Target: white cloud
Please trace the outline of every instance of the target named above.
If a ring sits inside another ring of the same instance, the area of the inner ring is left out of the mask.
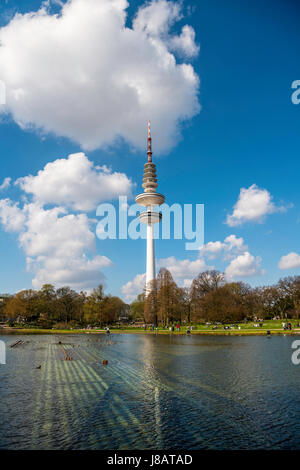
[[[126,284],[122,286],[121,290],[125,297],[126,301],[131,302],[140,294],[143,292],[145,285],[146,279],[146,275],[144,274],[137,274],[133,280],[126,283]]]
[[[11,232],[17,232],[21,231],[24,227],[25,222],[26,218],[22,210],[17,203],[13,203],[9,198],[0,200],[0,220],[6,231]]]
[[[279,268],[283,270],[286,269],[291,269],[295,268],[300,267],[300,255],[294,252],[292,252],[284,256],[282,256],[279,262]]]
[[[57,256],[59,257],[63,256],[74,257],[82,255],[85,249],[92,250],[94,246],[95,235],[90,231],[89,220],[86,214],[66,214],[65,208],[57,207],[46,210],[39,205],[35,203],[24,206],[23,212],[26,216],[25,231],[20,234],[20,242],[27,255],[31,257],[48,256],[53,257]]]
[[[203,259],[191,260],[186,259],[184,260],[177,260],[174,256],[167,258],[158,260],[158,267],[162,267],[168,269],[171,273],[176,283],[184,287],[189,287],[194,277],[201,272],[212,268],[212,266],[207,266]],[[143,290],[145,286],[146,278],[146,274],[137,274],[133,280],[128,282],[122,286],[121,290],[124,295],[126,300],[129,302],[133,301]]]
[[[195,32],[193,28],[189,25],[185,25],[182,29],[180,36],[173,37],[170,41],[171,47],[177,52],[181,54],[186,57],[192,57],[196,56],[199,52],[199,46],[196,45],[195,40]]]
[[[0,190],[4,190],[8,188],[10,186],[11,182],[11,178],[7,177],[8,178],[5,178],[3,182],[0,186]]]
[[[261,258],[252,256],[248,251],[248,247],[241,236],[239,239],[236,235],[232,234],[225,238],[224,242],[219,241],[213,242],[209,242],[202,247],[199,251],[199,260],[204,262],[201,257],[206,257],[209,259],[213,259],[219,257],[223,258],[224,261],[232,259],[230,263],[225,270],[226,277],[230,280],[239,277],[247,277],[264,274],[264,270],[260,269]],[[202,269],[203,272],[206,269]],[[197,271],[201,273],[201,270]]]
[[[209,242],[200,249],[198,258],[194,260],[187,259],[179,260],[172,256],[168,258],[159,260],[159,266],[167,268],[171,273],[175,281],[180,285],[187,287],[191,284],[193,278],[197,276],[200,273],[207,270],[213,269],[214,267],[206,264],[205,257],[209,259],[213,259],[221,256],[225,259],[231,258],[233,256],[245,252],[247,247],[244,243],[243,238],[237,238],[235,235],[231,235],[225,238],[224,242],[219,241],[213,242]]]
[[[272,201],[272,197],[268,190],[258,188],[256,184],[254,184],[248,188],[241,188],[238,200],[235,205],[232,214],[227,216],[227,220],[226,223],[230,226],[236,226],[246,222],[261,222],[266,215],[273,213],[279,210],[283,210],[283,208],[277,208]]]
[[[133,22],[133,29],[139,32],[145,32],[152,37],[165,37],[168,35],[170,28],[174,23],[182,18],[181,12],[181,8],[179,3],[163,0],[155,0],[145,5],[140,8],[136,17]]]
[[[19,232],[19,242],[26,255],[27,269],[35,274],[32,283],[34,288],[40,288],[42,284],[50,282],[59,287],[67,284],[76,289],[89,288],[94,287],[105,279],[100,269],[112,265],[111,261],[104,256],[95,255],[95,236],[90,227],[90,222],[86,214],[67,214],[65,209],[61,207],[46,210],[37,203],[27,204],[21,209],[15,204],[8,200],[0,200],[0,217],[5,230]]]
[[[38,266],[37,270],[35,265],[36,275],[33,281],[33,288],[40,288],[43,284],[48,283],[50,279],[53,284],[57,287],[67,285],[78,291],[85,289],[89,291],[100,283],[105,284],[105,277],[101,269],[107,267],[112,264],[108,258],[98,255],[91,259],[88,259],[83,255],[77,258],[68,257],[52,259],[48,258],[37,260]],[[28,268],[31,269],[31,263],[28,261]]]
[[[133,28],[137,31],[144,32],[153,38],[162,40],[170,49],[186,57],[192,57],[197,55],[200,47],[195,44],[195,31],[190,25],[184,25],[180,35],[174,35],[170,36],[169,31],[172,25],[176,22],[182,19],[181,8],[180,3],[177,3],[164,0],[156,0],[139,9],[138,14],[133,23]]]
[[[236,235],[232,234],[232,235],[227,236],[224,241],[226,248],[229,251],[235,251],[239,252],[246,251],[247,249],[247,245],[244,245],[244,240],[242,237],[238,238],[237,239]]]
[[[203,271],[214,268],[211,266],[207,266],[203,259],[191,260],[186,259],[184,260],[179,260],[172,256],[168,258],[158,260],[158,268],[161,267],[168,269],[172,275],[177,284],[184,287],[189,287],[194,277]],[[129,302],[133,301],[143,290],[145,286],[146,278],[146,274],[137,274],[133,280],[128,282],[122,286],[121,290],[124,295],[126,300]]]
[[[200,250],[200,254],[204,256],[205,255],[206,255],[211,259],[215,258],[216,256],[220,254],[225,247],[225,244],[219,241],[215,241],[217,242],[209,242],[201,247]]]
[[[251,277],[266,273],[260,268],[261,258],[259,257],[255,257],[248,252],[246,252],[233,259],[225,271],[225,274],[228,279],[231,280],[242,277]]]
[[[188,259],[179,260],[173,256],[163,259],[158,259],[158,268],[163,267],[170,271],[176,283],[180,286],[189,288],[194,278],[200,273],[214,269],[214,266],[206,264],[205,258],[212,259],[221,257],[224,261],[232,259],[230,263],[225,270],[226,278],[230,281],[236,278],[247,277],[264,274],[265,272],[260,266],[261,258],[252,256],[248,251],[248,248],[242,237],[238,238],[233,233],[225,238],[224,242],[219,241],[213,242],[209,242],[200,249],[198,258],[194,260]],[[138,294],[142,292],[145,281],[145,275],[137,275],[133,281],[129,281],[126,285],[122,287],[122,291],[128,300],[133,300]]]
[[[206,256],[210,259],[213,259],[223,254],[224,258],[227,259],[231,257],[235,254],[244,252],[248,249],[247,245],[244,245],[244,241],[242,237],[238,238],[232,234],[225,238],[224,242],[219,241],[213,242],[209,242],[200,248],[200,256]]]
[[[67,159],[59,159],[49,163],[35,176],[30,175],[19,179],[16,183],[28,194],[32,194],[35,200],[41,204],[57,204],[77,210],[89,211],[96,208],[99,203],[105,200],[109,200],[117,197],[123,195],[131,196],[131,190],[133,185],[126,175],[122,173],[112,172],[104,166],[95,166],[83,153],[71,154]]]
[[[35,176],[28,176],[20,179],[16,182],[25,194],[23,206],[8,199],[0,199],[0,221],[5,231],[17,233],[20,246],[23,250],[26,256],[28,271],[33,273],[32,283],[34,288],[38,288],[45,283],[52,283],[58,287],[68,285],[75,289],[90,289],[104,282],[105,277],[101,269],[113,265],[109,259],[96,253],[96,236],[92,224],[96,221],[89,218],[86,213],[72,213],[73,210],[84,210],[89,211],[96,207],[97,203],[104,200],[116,198],[121,194],[130,195],[132,184],[125,174],[114,173],[106,168],[94,166],[84,154],[80,153],[49,163]]]
[[[170,271],[175,281],[180,285],[186,286],[190,284],[192,279],[201,272],[211,269],[213,269],[213,266],[207,266],[203,258],[198,258],[195,260],[186,259],[182,260],[179,260],[173,256],[164,259],[160,259],[158,263],[160,267],[164,267]]]
[[[140,8],[131,28],[125,27],[127,2],[123,0],[69,0],[62,8],[59,15],[51,15],[45,4],[38,12],[16,15],[8,24],[0,29],[0,62],[1,78],[7,85],[7,104],[5,109],[22,128],[37,129],[42,132],[67,137],[89,150],[113,144],[122,137],[135,147],[144,148],[146,120],[150,118],[152,122],[155,150],[161,152],[170,149],[178,138],[180,122],[191,118],[200,111],[198,99],[199,79],[190,63],[177,63],[173,51],[184,53],[186,57],[195,55],[198,49],[194,41],[193,27],[185,25],[180,36],[170,34],[170,26],[181,17],[179,3],[162,0],[154,1],[145,8]]]

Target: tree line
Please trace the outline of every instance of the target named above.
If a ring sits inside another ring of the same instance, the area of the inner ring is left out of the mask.
[[[24,290],[12,296],[2,296],[0,311],[1,318],[13,324],[14,322],[32,324],[45,328],[56,327],[60,328],[74,326],[101,326],[108,324],[115,323],[128,314],[129,306],[119,298],[114,296],[104,294],[104,290],[101,284],[88,295],[84,292],[77,293],[69,287],[63,287],[56,289],[52,284],[45,284],[39,291],[35,290]]]
[[[288,277],[279,280],[277,284],[270,286],[257,287],[253,288],[244,282],[226,282],[224,274],[214,270],[200,273],[192,282],[190,288],[182,288],[178,287],[171,274],[167,269],[162,268],[157,277],[151,284],[148,295],[141,294],[131,305],[131,313],[134,318],[142,318],[145,322],[154,324],[169,325],[175,322],[186,323],[215,322],[225,323],[232,322],[238,322],[260,318],[264,320],[276,318],[280,319],[300,317],[300,276]]]
[[[142,292],[130,306],[118,297],[105,294],[101,284],[89,294],[82,292],[78,293],[69,287],[63,287],[56,289],[52,284],[46,284],[39,290],[24,290],[14,295],[6,295],[0,296],[0,317],[2,321],[30,323],[44,328],[55,327],[83,327],[88,325],[101,327],[108,324],[126,321],[141,321],[145,323],[166,326],[176,322],[185,323],[217,322],[224,323],[258,319],[273,319],[300,318],[300,276],[292,276],[281,279],[274,285],[253,288],[244,282],[227,282],[223,273],[213,270],[200,273],[192,282],[190,288],[183,288],[178,286],[167,269],[161,268],[156,279],[152,282],[148,293]]]

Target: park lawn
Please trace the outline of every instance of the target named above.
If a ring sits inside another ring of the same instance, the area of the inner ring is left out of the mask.
[[[20,334],[18,335],[27,334],[57,334],[55,335],[64,334],[81,334],[86,333],[86,330],[77,330],[65,329],[67,330],[53,329],[33,328],[29,328],[11,327],[13,328],[8,328],[0,329],[0,336],[2,332],[5,334]]]
[[[248,330],[252,331],[261,330],[279,329],[284,331],[282,325],[283,321],[281,320],[265,320],[262,327],[254,327],[254,322],[250,322],[246,323],[243,322],[239,323],[227,323],[223,325],[217,325],[217,330],[212,330],[213,326],[214,325],[199,324],[195,325],[197,328],[197,330],[208,330],[217,331],[223,328],[223,326],[237,325],[242,328],[240,329],[243,330]],[[292,327],[300,321],[298,320],[287,320],[284,322],[290,321],[292,325]]]
[[[283,330],[282,324],[283,320],[265,320],[262,327],[254,327],[254,322],[243,323],[245,322],[235,324],[241,327],[241,329],[236,328],[227,330],[223,330],[223,326],[229,326],[233,324],[217,325],[217,329],[213,329],[213,325],[207,325],[203,323],[191,325],[195,328],[190,332],[193,334],[222,335],[266,335],[267,330],[270,330],[271,334],[300,334],[300,326],[299,330],[295,329],[290,331],[288,330]],[[158,330],[151,331],[148,327],[146,331],[142,328],[130,327],[125,327],[116,329],[112,327],[111,331],[117,333],[131,333],[166,334],[170,334],[169,328],[164,330],[160,326]],[[174,331],[173,334],[186,334],[187,326],[182,326],[180,332]],[[298,320],[287,320],[292,323],[292,327],[300,321]]]
[[[213,329],[213,325],[199,324],[193,325],[194,329],[190,332],[193,334],[214,335],[266,335],[267,330],[270,330],[271,334],[300,334],[300,328],[290,330],[283,330],[282,325],[282,320],[265,320],[262,327],[254,327],[254,322],[242,323],[237,324],[241,329],[236,328],[227,330],[222,329],[224,325],[217,325],[217,329]],[[8,329],[4,329],[2,333],[17,334],[54,334],[58,335],[63,334],[84,334],[105,333],[105,330],[100,328],[90,330],[84,329],[64,329],[66,330],[54,329],[28,328],[19,328],[16,327]],[[142,328],[131,326],[126,326],[122,327],[111,327],[110,329],[111,333],[148,334],[171,334],[170,330],[168,328],[164,329],[160,326],[158,330],[151,331],[148,326],[146,331]],[[179,332],[175,330],[175,331],[171,333],[176,335],[185,334],[189,326],[182,326]],[[292,328],[300,320],[287,320],[292,323]],[[229,326],[232,324],[228,324],[225,326]]]

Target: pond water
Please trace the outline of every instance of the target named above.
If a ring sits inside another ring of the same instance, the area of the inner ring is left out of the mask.
[[[109,338],[103,335],[90,334],[86,335],[50,335],[0,336],[7,348],[7,364],[0,366],[0,449],[150,449],[154,450],[175,449],[193,450],[200,449],[300,449],[300,367],[291,363],[291,344],[296,338],[280,336],[267,337],[143,335],[112,334]],[[9,347],[18,340],[24,341],[13,347]],[[108,365],[101,364],[104,359],[108,359]],[[66,355],[72,357],[72,361],[65,360]]]

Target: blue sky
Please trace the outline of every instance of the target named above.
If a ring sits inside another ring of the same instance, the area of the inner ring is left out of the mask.
[[[274,283],[282,276],[300,274],[300,264],[295,257],[287,260],[288,269],[280,269],[278,265],[281,258],[291,253],[300,255],[299,239],[300,225],[299,189],[300,105],[294,105],[291,100],[291,83],[300,78],[300,34],[297,22],[300,6],[296,1],[227,1],[215,0],[196,2],[186,0],[169,33],[159,40],[167,43],[175,35],[179,35],[184,24],[193,28],[200,52],[171,49],[177,64],[189,63],[200,80],[199,96],[189,89],[200,102],[202,111],[198,112],[184,99],[177,107],[165,108],[162,116],[158,107],[149,107],[149,116],[141,114],[141,125],[136,132],[128,126],[122,138],[107,140],[101,135],[97,144],[76,142],[64,128],[59,136],[54,132],[24,129],[18,125],[16,115],[26,116],[26,110],[18,108],[18,102],[2,116],[0,127],[2,158],[0,185],[8,176],[12,181],[10,187],[1,191],[0,198],[7,198],[23,207],[25,192],[12,183],[19,178],[37,174],[46,164],[79,152],[84,152],[89,161],[96,165],[107,165],[112,173],[121,172],[138,185],[132,187],[133,197],[140,192],[143,167],[146,156],[146,118],[152,118],[154,160],[157,165],[159,189],[166,197],[168,203],[205,203],[205,243],[218,241],[222,242],[232,234],[249,248],[224,255],[225,247],[214,257],[202,255],[207,265],[223,271],[239,256],[249,253],[253,258],[247,260],[254,270],[234,278],[256,285]],[[96,250],[93,254],[107,257],[114,264],[100,268],[106,278],[107,291],[117,295],[127,295],[129,301],[139,289],[139,281],[133,278],[145,271],[145,240],[96,240]],[[31,288],[37,267],[28,270],[28,257],[40,256],[19,241],[22,230],[12,231],[4,223],[0,232],[1,259],[0,286],[1,292],[14,292],[24,288]],[[238,200],[241,188],[249,189],[254,184],[270,198],[265,216],[250,220],[244,219],[231,227],[225,222]],[[166,263],[167,267],[179,266],[178,282],[182,283],[194,276],[190,263],[200,258],[197,252],[185,251],[185,241],[159,240],[156,244],[157,260],[175,257]],[[40,1],[8,1],[0,4],[1,26],[8,25],[14,14],[36,11],[42,6]],[[132,18],[145,3],[131,0],[128,8],[127,27],[132,28]],[[176,125],[177,137],[172,126],[185,105],[192,116]],[[12,73],[0,51],[0,80],[1,67],[6,78]],[[34,111],[35,124],[54,121],[38,111]],[[49,16],[61,9],[59,2],[52,2],[48,11]],[[175,81],[170,84],[170,99],[177,100]],[[165,141],[162,128],[165,121],[169,141]],[[68,207],[68,213],[80,214],[82,210]],[[82,211],[95,219],[95,209]],[[102,120],[101,111],[93,116],[93,120]],[[19,74],[22,64],[17,64],[13,73]],[[23,67],[36,63],[35,56],[31,63],[24,60]],[[17,26],[8,40],[20,33]],[[100,134],[108,131],[100,127],[93,135]],[[26,42],[20,56],[27,57]],[[55,282],[55,277],[50,269],[49,282]],[[108,100],[106,114],[113,108]],[[186,84],[179,83],[178,87],[185,91]],[[133,281],[131,285],[121,291],[122,286]],[[7,84],[8,89],[14,85],[13,79]],[[126,106],[130,111],[131,103],[129,98]],[[133,107],[132,120],[137,118]],[[112,49],[112,61],[117,60]],[[63,112],[58,105],[57,115]],[[92,278],[91,285],[100,279]],[[48,200],[48,208],[55,206]],[[145,150],[140,142],[145,139]],[[159,72],[153,67],[153,76]],[[68,75],[64,69],[62,79]],[[184,267],[181,260],[188,260]],[[83,283],[83,289],[91,286]],[[75,40],[83,33],[79,31]],[[26,193],[28,203],[31,196]]]

